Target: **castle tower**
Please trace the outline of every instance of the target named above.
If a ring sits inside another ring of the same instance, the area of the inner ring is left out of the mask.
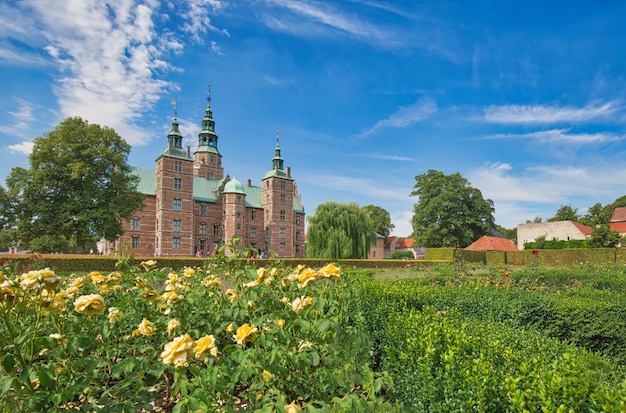
[[[178,129],[179,125],[177,119],[177,107],[175,106],[174,119],[172,123],[172,128],[168,135],[168,147],[160,154],[156,160],[155,182],[156,210],[155,235],[155,255],[193,255],[193,160],[190,155],[189,148],[183,150],[182,143],[182,136]]]
[[[290,175],[290,169],[284,170],[284,163],[279,145],[279,137],[277,128],[275,155],[272,161],[273,168],[265,176],[262,180],[262,204],[264,209],[265,243],[264,250],[275,253],[280,257],[294,257],[296,248],[295,237],[296,230],[295,225],[296,219],[294,209],[294,198],[296,191],[294,179]]]
[[[224,172],[222,165],[222,157],[217,148],[218,137],[215,131],[215,123],[212,117],[210,90],[209,85],[207,101],[208,103],[202,123],[202,128],[198,136],[198,147],[194,154],[193,174],[207,179],[213,179],[218,180],[223,178]]]
[[[224,234],[226,243],[237,236],[241,241],[241,245],[248,246],[246,218],[246,194],[242,183],[233,176],[233,179],[227,182],[224,187],[223,193],[224,213],[225,211],[224,222]],[[226,250],[224,252],[230,256],[230,251]]]

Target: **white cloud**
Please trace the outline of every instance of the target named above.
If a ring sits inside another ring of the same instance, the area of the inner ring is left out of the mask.
[[[389,155],[378,153],[374,153],[370,154],[364,154],[361,156],[371,158],[388,160],[397,161],[402,161],[413,162],[416,160],[414,159],[409,157],[394,155]]]
[[[409,127],[430,117],[437,111],[437,105],[434,99],[428,96],[424,96],[419,99],[413,104],[409,106],[400,107],[400,109],[391,115],[389,117],[378,122],[370,129],[356,136],[360,138],[366,137],[371,135],[383,128],[390,127],[404,128]]]
[[[17,144],[10,145],[7,147],[10,152],[15,153],[20,153],[26,155],[30,155],[33,149],[33,145],[34,145],[32,141],[24,141]]]
[[[488,139],[510,139],[514,138],[527,139],[537,141],[544,143],[563,143],[586,144],[590,144],[603,143],[624,140],[626,136],[609,133],[600,132],[598,133],[569,133],[570,129],[553,129],[549,130],[518,134],[496,134],[485,137]]]
[[[365,41],[370,41],[391,46],[399,44],[390,31],[383,30],[353,15],[347,15],[333,4],[309,1],[281,0],[266,0],[266,2],[286,9],[298,16],[306,18],[307,22],[296,19],[292,19],[284,15],[279,17],[268,14],[261,17],[268,27],[301,36],[309,36],[313,34],[319,34],[323,32],[322,28],[331,28]],[[309,23],[318,29],[312,28]]]
[[[592,102],[583,107],[538,105],[534,106],[528,105],[508,105],[500,106],[492,105],[484,108],[484,120],[490,123],[517,124],[552,124],[565,122],[570,123],[577,123],[586,122],[597,119],[604,119],[609,118],[624,108],[616,101],[612,101],[607,103]]]
[[[12,116],[13,122],[7,125],[0,125],[0,133],[24,139],[30,139],[29,133],[33,125],[32,121],[36,119],[33,113],[36,110],[41,110],[41,108],[32,103],[20,98],[15,98],[13,99],[17,104],[17,110],[8,112],[8,114]]]
[[[403,210],[405,211],[394,212],[390,212],[390,215],[392,223],[395,226],[391,233],[391,235],[402,237],[408,237],[412,234],[413,230],[411,221],[413,216],[413,210]]]

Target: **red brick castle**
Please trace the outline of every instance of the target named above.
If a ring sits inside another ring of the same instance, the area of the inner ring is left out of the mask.
[[[124,234],[108,249],[121,250],[128,247],[128,252],[140,256],[165,256],[190,255],[203,256],[212,254],[218,245],[239,236],[243,247],[253,247],[269,256],[274,253],[281,257],[304,257],[305,212],[289,167],[285,168],[277,136],[277,141],[271,168],[261,180],[261,186],[253,186],[250,179],[245,184],[224,174],[209,94],[208,102],[198,139],[198,146],[192,156],[190,148],[183,148],[176,111],[167,140],[167,146],[156,160],[156,169],[133,168],[133,172],[139,177],[138,190],[145,195],[143,209],[135,214],[130,221],[124,223]]]

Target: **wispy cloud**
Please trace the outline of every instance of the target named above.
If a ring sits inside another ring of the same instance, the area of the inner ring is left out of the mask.
[[[584,144],[595,144],[618,141],[626,139],[626,135],[619,135],[611,133],[606,133],[602,132],[596,133],[569,133],[570,129],[554,129],[549,130],[518,134],[496,134],[487,136],[486,139],[526,139],[544,143],[559,143]]]
[[[136,122],[156,104],[163,94],[176,88],[174,83],[164,80],[163,74],[179,69],[167,61],[169,55],[181,53],[185,45],[174,32],[159,29],[165,15],[161,9],[163,4],[156,0],[139,1],[113,0],[107,2],[57,1],[18,2],[8,11],[4,5],[3,10],[11,15],[28,15],[31,20],[30,31],[37,33],[37,38],[22,31],[12,34],[0,28],[0,37],[17,39],[48,53],[44,57],[58,69],[58,76],[53,89],[57,97],[62,117],[80,116],[92,123],[104,124],[113,128],[132,145],[146,144],[155,135],[143,127],[137,126]],[[220,11],[227,7],[227,2],[222,0],[187,0],[186,4],[177,6],[178,10],[185,10],[177,16],[184,19],[180,29],[198,42],[209,30],[219,31],[210,24],[209,13]],[[0,49],[0,56],[9,54],[12,50]],[[214,43],[211,48],[218,54],[220,48]],[[29,61],[36,63],[36,55],[29,57]]]
[[[17,109],[14,111],[10,111],[7,113],[11,116],[12,122],[5,125],[0,125],[0,133],[23,139],[28,139],[32,137],[28,135],[32,126],[32,122],[35,118],[33,112],[37,109],[37,105],[20,98],[16,98],[12,99],[17,103]]]
[[[362,154],[361,156],[369,158],[380,159],[386,160],[399,161],[413,162],[416,160],[414,159],[409,157],[394,155],[390,155],[379,153],[372,153],[368,154]]]
[[[348,15],[334,3],[326,3],[310,1],[282,0],[266,0],[267,4],[276,6],[289,11],[299,18],[293,19],[288,16],[278,17],[272,14],[266,14],[262,17],[265,24],[274,29],[301,36],[309,36],[314,33],[319,34],[323,33],[322,28],[329,28],[354,37],[363,41],[393,46],[399,43],[392,31],[380,28],[354,15]],[[307,23],[314,25],[317,29],[311,30],[311,26]],[[303,17],[307,22],[301,21]]]
[[[437,111],[437,105],[434,99],[428,96],[424,96],[419,99],[413,104],[409,106],[404,106],[387,118],[378,122],[370,129],[357,135],[358,138],[363,138],[372,135],[381,129],[389,127],[404,128],[409,127],[428,118]]]
[[[29,155],[32,151],[33,149],[33,145],[34,145],[32,141],[24,141],[17,144],[10,145],[7,147],[10,152],[15,153],[20,153],[25,155]]]
[[[513,124],[528,124],[533,125],[537,124],[576,123],[586,122],[598,119],[607,119],[614,115],[624,108],[617,100],[605,103],[592,102],[583,107],[538,105],[534,106],[528,105],[512,105],[496,106],[494,105],[484,108],[484,120],[490,123]]]
[[[333,190],[345,195],[348,199],[354,195],[365,196],[372,199],[398,200],[407,201],[409,198],[407,188],[391,188],[386,185],[389,181],[380,182],[364,178],[357,177],[326,174],[321,174],[303,174],[299,177],[298,181],[313,187],[319,187],[329,191]],[[344,199],[339,202],[344,202]]]

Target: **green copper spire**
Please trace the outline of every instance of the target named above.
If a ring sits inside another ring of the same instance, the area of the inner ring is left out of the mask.
[[[273,165],[273,169],[276,170],[283,170],[283,165],[284,161],[282,157],[281,156],[279,144],[279,130],[277,127],[276,132],[276,142],[275,155],[273,159],[272,158]]]
[[[182,136],[178,130],[179,126],[177,119],[177,101],[176,99],[171,103],[174,104],[174,118],[172,124],[172,128],[168,135],[168,144],[173,148],[182,149]]]
[[[212,116],[210,89],[210,84],[208,87],[207,106],[204,117],[202,121],[202,128],[198,136],[198,152],[210,152],[219,154],[217,147],[218,137],[215,131],[215,122]]]

